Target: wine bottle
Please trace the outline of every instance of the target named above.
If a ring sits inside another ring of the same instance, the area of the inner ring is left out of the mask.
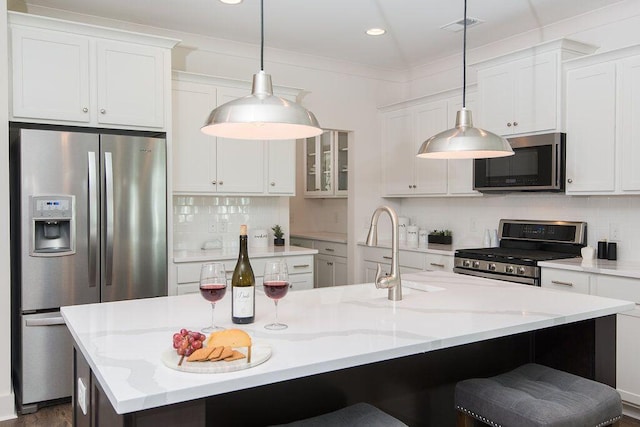
[[[249,259],[247,246],[248,248],[247,225],[241,225],[239,238],[240,246],[238,260],[234,270],[231,282],[232,288],[232,322],[238,324],[244,324],[253,323],[255,318],[255,277]]]

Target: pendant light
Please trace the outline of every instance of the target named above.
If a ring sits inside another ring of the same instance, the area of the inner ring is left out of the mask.
[[[467,0],[464,0],[464,11],[463,64],[463,105],[461,110],[457,112],[455,127],[437,134],[424,141],[418,152],[417,157],[436,159],[459,159],[503,157],[513,155],[513,151],[507,140],[500,136],[485,130],[473,127],[471,111],[466,109],[466,44],[467,22]]]
[[[260,71],[253,75],[252,91],[250,95],[226,103],[212,110],[201,131],[209,135],[228,138],[262,140],[285,139],[300,139],[319,135],[323,132],[314,114],[295,102],[273,95],[271,76],[264,72],[264,13],[263,0],[260,1],[261,14],[261,38]]]

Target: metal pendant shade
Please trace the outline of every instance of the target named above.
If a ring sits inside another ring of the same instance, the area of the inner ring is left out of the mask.
[[[263,71],[264,34],[263,1],[261,0],[261,70],[253,76],[252,91],[250,95],[225,103],[212,110],[201,130],[204,134],[227,138],[259,140],[290,139],[300,139],[319,135],[323,132],[314,114],[295,102],[275,96],[273,90],[271,76]]]
[[[463,108],[457,112],[455,127],[437,134],[424,141],[418,152],[417,157],[436,159],[459,159],[503,157],[513,155],[514,153],[508,141],[502,137],[491,132],[478,128],[473,127],[471,111],[465,109],[466,101],[466,41],[467,19],[467,0],[464,1],[464,30],[463,53]]]

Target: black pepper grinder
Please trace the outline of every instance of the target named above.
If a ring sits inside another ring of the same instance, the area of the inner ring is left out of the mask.
[[[607,244],[606,240],[598,242],[597,257],[599,259],[607,259]]]

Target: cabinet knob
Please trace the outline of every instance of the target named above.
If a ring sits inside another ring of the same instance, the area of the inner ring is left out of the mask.
[[[507,127],[511,127],[512,126],[511,122],[508,122],[507,125]]]
[[[100,109],[100,113],[102,114],[106,114],[106,110],[104,109]]]
[[[513,124],[514,128],[516,126],[518,126],[518,122],[515,122],[514,120]]]
[[[212,181],[211,182],[212,185],[217,185],[217,181],[214,180]]]
[[[223,185],[223,181],[219,181],[218,185],[219,183],[219,185]]]
[[[416,186],[415,184],[411,187],[415,189],[416,187],[417,189],[417,184]]]
[[[570,177],[567,181],[570,185],[573,181]]]
[[[270,184],[272,187],[276,185],[275,182],[271,182]]]
[[[81,110],[85,113],[88,112],[88,108],[86,107],[85,107]]]
[[[408,188],[411,189],[412,187],[411,183],[409,186],[408,184]]]

